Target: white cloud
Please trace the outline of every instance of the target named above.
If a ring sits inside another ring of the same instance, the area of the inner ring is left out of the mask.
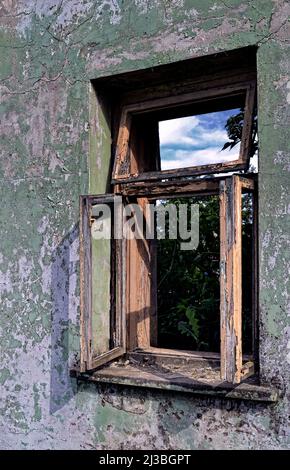
[[[223,144],[228,141],[227,131],[223,128],[223,116],[215,116],[219,113],[213,113],[202,117],[193,116],[163,121],[159,122],[159,135],[161,151],[161,166],[162,170],[171,169],[231,161],[238,159],[240,146],[236,145],[233,149],[221,151]]]
[[[197,145],[199,140],[194,139],[189,135],[192,130],[198,126],[199,122],[198,118],[195,116],[188,117],[168,120],[159,122],[159,134],[160,144],[162,146],[175,144],[177,143],[182,144]]]
[[[223,144],[228,140],[227,133],[225,130],[217,130],[219,129],[212,131],[202,131],[201,135],[199,137],[199,141],[200,139],[201,143],[210,142],[214,142]]]
[[[236,160],[239,156],[239,151],[236,147],[231,150],[226,150],[221,152],[220,147],[208,147],[210,148],[199,150],[194,151],[188,150],[176,150],[174,157],[174,159],[166,160],[164,159],[162,162],[162,170],[204,165],[215,163],[218,163]]]

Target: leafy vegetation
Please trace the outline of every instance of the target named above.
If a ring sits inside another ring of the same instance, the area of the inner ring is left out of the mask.
[[[180,239],[174,240],[166,238],[158,241],[158,307],[159,329],[159,343],[164,347],[173,347],[185,349],[218,350],[219,346],[219,203],[217,195],[212,197],[175,199],[169,201],[177,206],[181,203],[199,204],[199,244],[197,250],[185,251],[180,250]],[[168,201],[160,202],[166,206]]]
[[[180,249],[180,239],[172,240],[168,238],[158,240],[157,250],[158,270],[158,307],[159,345],[163,347],[194,350],[219,351],[220,333],[220,323],[219,308],[220,296],[219,273],[220,250],[219,235],[219,201],[217,196],[208,196],[201,198],[183,198],[159,202],[165,206],[170,202],[177,206],[181,203],[194,203],[199,205],[199,244],[196,250],[184,251]],[[246,194],[243,196],[242,213],[242,224],[243,300],[243,350],[250,352],[251,348],[251,286],[252,280],[251,276],[252,242],[252,200],[250,195]]]
[[[197,249],[192,251],[181,251],[180,246],[180,240],[171,240],[167,238],[158,241],[158,325],[159,343],[161,347],[195,350],[219,351],[220,335],[220,327],[219,304],[220,300],[219,271],[219,201],[217,196],[195,198],[181,198],[168,201],[159,201],[165,206],[169,202],[177,205],[187,202],[189,207],[191,203],[199,204],[199,245]],[[243,297],[242,301],[243,309],[242,315],[243,341],[243,351],[251,352],[252,332],[251,305],[252,301],[251,294],[252,275],[251,271],[252,247],[252,200],[250,195],[244,194],[243,198],[242,213],[242,256],[243,270],[242,287]],[[232,148],[241,141],[244,115],[242,108],[238,114],[229,118],[226,125],[229,141],[225,143],[222,149]],[[255,116],[253,124],[251,158],[256,152],[258,147],[257,136],[257,117]]]
[[[230,141],[226,142],[222,148],[222,150],[229,148],[231,149],[241,142],[243,126],[244,116],[244,110],[245,109],[241,108],[239,113],[235,115],[229,117],[225,126],[229,140]],[[257,114],[255,111],[254,116],[252,130],[252,144],[250,150],[250,159],[256,153],[258,149],[257,130]]]

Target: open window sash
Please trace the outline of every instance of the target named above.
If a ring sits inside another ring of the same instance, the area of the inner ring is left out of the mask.
[[[221,357],[221,379],[231,383],[239,383],[246,375],[250,375],[253,371],[253,363],[243,364],[242,347],[242,192],[253,192],[253,204],[255,208],[256,203],[254,191],[255,187],[255,183],[253,179],[238,175],[233,176],[220,181],[220,237],[221,241],[220,254],[220,308],[221,342],[220,359]],[[255,285],[253,285],[253,299],[257,291],[257,271],[256,260],[253,259],[248,262],[252,262],[254,273]],[[254,244],[256,242],[256,237],[254,233]],[[254,227],[254,232],[256,231],[256,221]],[[257,307],[253,306],[253,310]]]
[[[166,179],[177,178],[210,174],[224,173],[230,171],[246,170],[249,165],[255,104],[255,93],[256,85],[254,80],[240,82],[236,77],[237,82],[203,90],[193,91],[167,97],[157,98],[133,104],[123,105],[117,139],[111,183],[116,184],[160,181]],[[161,170],[159,147],[158,121],[172,119],[173,116],[182,117],[188,113],[186,106],[192,106],[192,115],[199,114],[206,108],[208,113],[223,110],[228,99],[232,100],[231,106],[244,107],[244,115],[239,157],[230,161],[221,160],[211,164],[165,170]],[[180,116],[176,114],[180,108]]]
[[[125,246],[122,221],[123,213],[123,205],[122,196],[109,195],[88,195],[80,197],[80,280],[81,340],[80,372],[94,369],[106,363],[123,355],[126,349],[124,286],[125,266]]]

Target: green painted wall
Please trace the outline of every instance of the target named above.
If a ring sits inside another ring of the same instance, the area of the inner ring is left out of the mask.
[[[290,225],[290,119],[290,2],[280,0],[153,0],[94,0],[2,0],[0,7],[0,124],[1,144],[0,153],[1,202],[0,225],[0,381],[1,391],[0,414],[0,448],[66,448],[79,449],[102,448],[286,448],[290,446],[289,411],[290,345],[290,285],[289,281]],[[93,100],[89,79],[158,65],[249,45],[257,45],[260,160],[260,280],[261,376],[263,380],[280,388],[282,396],[277,405],[239,403],[134,389],[78,384],[69,375],[69,369],[79,354],[78,199],[83,192],[104,192],[108,166],[109,133],[97,102]]]

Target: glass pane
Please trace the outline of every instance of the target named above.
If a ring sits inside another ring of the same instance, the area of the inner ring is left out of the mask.
[[[93,217],[91,228],[92,238],[92,281],[93,285],[92,296],[92,337],[94,352],[98,355],[108,351],[110,348],[110,287],[111,263],[111,238],[106,236],[102,237],[101,231],[104,229],[111,233],[111,218],[109,214],[110,210],[109,206],[108,214],[104,215],[103,211],[105,204],[95,204],[92,211]],[[99,221],[102,217],[102,222]]]
[[[243,111],[238,108],[196,115],[174,119],[159,121],[159,131],[161,170],[166,170],[220,163],[237,160],[239,156],[240,146],[240,142],[243,124]]]

